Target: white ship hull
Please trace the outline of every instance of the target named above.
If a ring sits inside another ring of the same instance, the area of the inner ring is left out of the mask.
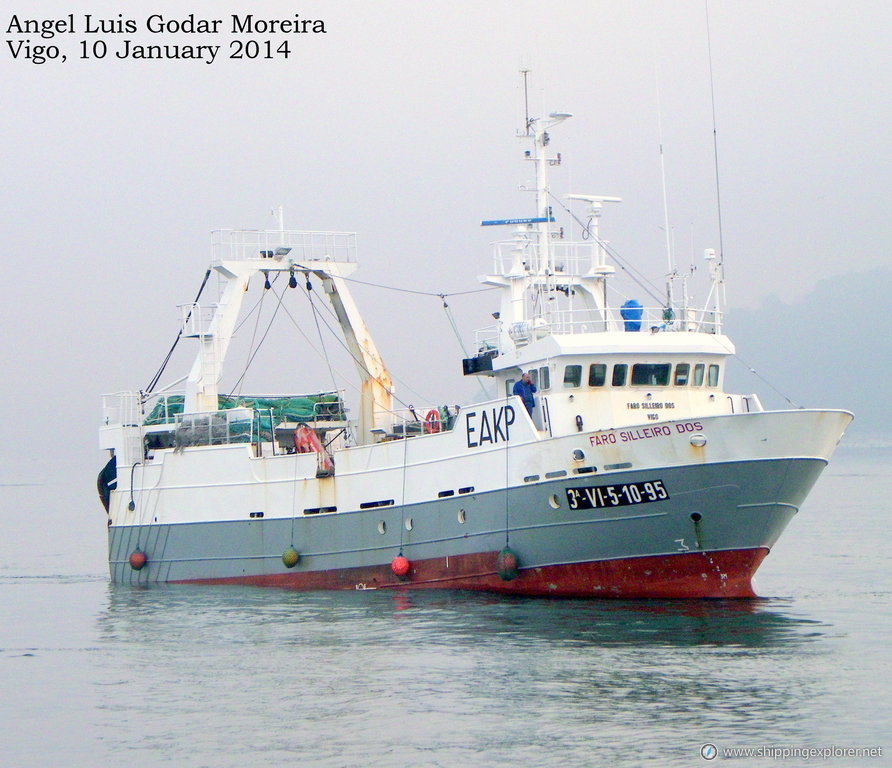
[[[119,583],[206,582],[261,584],[295,588],[439,587],[578,596],[728,597],[753,596],[750,578],[811,489],[851,417],[846,412],[794,411],[723,416],[540,439],[528,419],[518,420],[507,429],[508,448],[496,441],[474,445],[479,434],[472,418],[451,432],[336,452],[337,476],[317,478],[314,454],[255,457],[245,444],[168,452],[152,466],[136,466],[131,489],[122,471],[113,498],[109,536],[111,577]],[[500,579],[497,558],[506,544],[517,557],[517,577]],[[410,562],[409,574],[397,578],[390,566],[398,554]],[[128,560],[136,550],[145,553],[145,565],[135,571]],[[283,562],[283,553],[293,547],[300,561],[290,569]],[[503,407],[505,402],[482,405],[481,410]]]

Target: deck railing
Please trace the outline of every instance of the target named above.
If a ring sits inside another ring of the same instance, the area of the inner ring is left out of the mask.
[[[141,393],[137,392],[120,392],[111,394],[102,395],[101,399],[102,415],[102,424],[108,426],[137,426],[142,424],[143,418]]]
[[[670,314],[662,307],[642,307],[640,319],[626,321],[621,317],[619,308],[611,308],[605,313],[581,309],[552,310],[547,316],[527,322],[513,324],[505,330],[513,345],[522,346],[548,335],[598,333],[611,331],[633,333],[696,332],[714,334],[720,332],[722,319],[720,312],[688,309],[686,315],[679,310]],[[475,347],[477,354],[500,353],[508,351],[501,348],[500,325],[495,325],[476,330]]]
[[[541,263],[535,237],[527,240],[500,241],[493,244],[493,258],[494,274],[507,276],[517,273],[519,264],[526,264],[527,269],[534,273],[547,267],[559,280],[561,275],[574,276],[587,275],[600,266],[601,255],[596,241],[576,242],[564,241],[550,242],[549,247],[549,264]],[[613,268],[608,268],[611,273]]]
[[[240,261],[252,259],[269,259],[273,261],[281,261],[286,258],[297,263],[328,260],[339,262],[356,262],[356,233],[282,230],[217,230],[212,233],[212,253],[215,264],[224,261]]]

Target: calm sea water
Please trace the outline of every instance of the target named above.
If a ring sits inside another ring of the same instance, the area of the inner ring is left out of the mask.
[[[722,749],[740,747],[883,747],[883,758],[810,759],[810,765],[892,765],[890,674],[892,611],[888,516],[892,491],[892,452],[843,449],[757,575],[758,602],[605,602],[497,598],[464,593],[293,593],[245,588],[169,587],[142,589],[109,586],[105,566],[104,516],[92,494],[92,477],[77,485],[2,486],[0,574],[0,766],[229,766],[295,764],[314,766],[477,766],[710,765],[699,755],[703,743]],[[745,765],[806,764],[802,758],[740,760]]]

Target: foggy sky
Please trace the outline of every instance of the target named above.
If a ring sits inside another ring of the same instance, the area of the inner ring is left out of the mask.
[[[146,386],[179,327],[176,305],[191,301],[209,260],[211,229],[277,227],[269,210],[282,203],[288,228],[358,232],[360,279],[433,293],[470,291],[490,265],[490,241],[501,235],[479,228],[481,219],[531,215],[532,199],[516,189],[531,178],[515,133],[523,120],[519,67],[532,68],[531,112],[571,111],[575,117],[552,132],[552,147],[565,161],[553,178],[553,191],[618,195],[625,201],[604,213],[601,235],[660,284],[666,265],[659,150],[661,121],[671,227],[680,265],[719,245],[706,15],[702,1],[413,2],[229,3],[159,3],[35,2],[2,10],[4,33],[12,13],[33,18],[60,18],[69,12],[143,21],[151,13],[226,19],[232,11],[270,18],[322,18],[326,35],[291,35],[289,60],[181,61],[77,60],[76,34],[65,42],[69,61],[37,65],[0,54],[4,184],[0,185],[6,288],[0,310],[3,331],[0,483],[98,466],[99,394]],[[890,265],[890,6],[885,1],[710,2],[709,7],[723,235],[730,308],[756,309],[771,295],[799,302],[821,279]],[[381,291],[357,284],[354,293],[391,371],[428,402],[457,402],[476,393],[460,377],[460,350],[438,298]],[[498,298],[485,292],[447,299],[468,345],[474,328],[487,325]],[[258,376],[250,381],[254,390],[312,391],[332,380],[317,360],[309,371],[300,357],[284,366],[296,376],[268,388]],[[163,42],[201,43],[182,35]]]

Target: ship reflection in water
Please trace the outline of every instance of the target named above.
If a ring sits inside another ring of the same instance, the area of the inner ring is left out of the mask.
[[[115,721],[148,722],[148,743],[163,741],[167,758],[188,761],[196,740],[225,739],[236,722],[249,725],[254,735],[239,737],[269,755],[285,748],[305,754],[314,765],[394,765],[396,747],[402,760],[427,765],[497,764],[509,755],[524,765],[547,765],[556,753],[566,765],[634,764],[653,759],[666,766],[694,760],[700,745],[734,737],[741,744],[746,734],[771,733],[774,740],[796,742],[806,738],[789,712],[827,704],[826,677],[817,674],[833,641],[831,625],[796,616],[787,600],[677,601],[608,601],[536,599],[441,591],[296,592],[235,587],[158,586],[135,588],[112,585],[97,629],[103,646],[114,648],[100,684],[112,717],[107,729],[111,747],[124,738]],[[634,733],[636,758],[629,764],[622,753]],[[158,717],[158,710],[166,708],[194,717]]]
[[[242,628],[247,632],[263,629],[272,643],[278,630],[283,631],[282,643],[298,643],[323,631],[329,642],[362,641],[363,632],[375,639],[411,634],[414,642],[478,646],[496,636],[502,644],[548,643],[552,645],[604,647],[649,645],[670,647],[705,646],[755,648],[805,642],[822,636],[830,625],[789,613],[792,601],[778,598],[749,600],[624,600],[601,601],[494,596],[472,592],[420,592],[416,591],[310,592],[270,591],[241,587],[217,587],[206,590],[187,585],[155,585],[149,588],[110,587],[108,610],[100,620],[105,634],[134,636],[135,626],[149,620],[153,626],[172,624],[182,630],[203,616],[211,624],[207,631],[216,632],[222,621],[231,637]]]

